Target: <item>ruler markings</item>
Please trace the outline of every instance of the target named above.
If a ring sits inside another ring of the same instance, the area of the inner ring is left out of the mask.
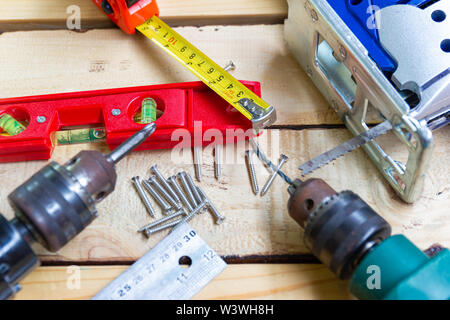
[[[131,300],[190,299],[215,277],[225,269],[226,264],[186,222],[178,226],[164,239],[94,297],[95,300]],[[182,266],[178,263],[181,257],[190,257],[191,266]]]
[[[154,16],[142,25],[137,27],[137,29],[161,47],[186,67],[219,95],[250,120],[254,118],[250,112],[240,105],[239,101],[243,99],[248,99],[254,102],[264,110],[269,109],[270,105],[260,98],[199,50],[191,44],[162,21],[158,17]]]

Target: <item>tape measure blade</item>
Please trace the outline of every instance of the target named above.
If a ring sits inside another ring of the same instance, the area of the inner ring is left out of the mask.
[[[226,264],[186,222],[174,228],[170,234],[107,286],[94,296],[93,300],[186,300],[191,298],[226,268]],[[191,266],[182,266],[178,263],[181,257],[189,257]]]
[[[269,125],[276,120],[275,109],[259,97],[218,65],[201,51],[190,43],[156,16],[154,16],[142,25],[137,27],[138,30],[165,50],[213,90],[256,125],[262,123]],[[245,101],[250,101],[253,103],[247,109],[248,103],[242,103]]]

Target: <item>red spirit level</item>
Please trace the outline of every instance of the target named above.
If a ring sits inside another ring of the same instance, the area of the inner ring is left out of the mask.
[[[155,100],[162,115],[156,120],[157,130],[151,137],[140,146],[138,150],[173,148],[181,142],[172,135],[178,129],[186,129],[194,139],[194,122],[201,122],[201,133],[211,128],[222,133],[222,143],[231,143],[238,139],[249,138],[252,134],[252,123],[237,112],[224,100],[220,98],[201,82],[170,84],[70,93],[4,99],[0,99],[0,115],[7,114],[21,123],[26,124],[26,129],[17,135],[0,135],[0,162],[8,162],[50,159],[55,143],[54,133],[61,130],[85,127],[105,127],[107,145],[113,149],[145,125],[134,121],[144,99],[151,98]],[[258,96],[260,95],[260,83],[247,81],[242,83]],[[231,138],[226,137],[227,130],[237,133]],[[205,146],[210,141],[203,141]]]

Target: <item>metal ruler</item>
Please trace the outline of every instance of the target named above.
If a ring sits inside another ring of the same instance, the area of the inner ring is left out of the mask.
[[[252,121],[254,129],[258,131],[276,121],[276,113],[275,109],[246,87],[189,42],[156,16],[154,16],[136,28],[138,30],[161,47],[176,59],[219,95],[250,120]]]
[[[106,287],[93,297],[94,300],[185,300],[191,298],[226,268],[226,264],[186,222],[175,227],[169,235]],[[190,262],[190,265],[179,265],[183,261]]]

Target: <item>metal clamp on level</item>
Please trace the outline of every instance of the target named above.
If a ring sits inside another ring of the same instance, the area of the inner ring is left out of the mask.
[[[403,200],[410,203],[418,199],[422,190],[426,171],[434,145],[431,130],[447,125],[450,106],[448,56],[449,44],[443,36],[450,20],[440,21],[436,12],[450,12],[449,1],[428,2],[422,0],[420,5],[400,5],[395,1],[391,1],[382,8],[375,8],[367,14],[359,15],[358,11],[369,9],[369,1],[354,2],[349,0],[333,1],[323,1],[315,0],[303,1],[289,0],[289,16],[285,24],[285,33],[288,45],[298,61],[355,137],[369,130],[367,117],[371,109],[381,116],[380,121],[389,120],[395,135],[407,149],[408,155],[406,164],[396,160],[375,141],[368,142],[363,147],[373,162]],[[365,25],[371,20],[374,24],[373,29]],[[407,58],[400,52],[409,52]],[[423,32],[431,35],[423,38]],[[419,35],[422,42],[417,46]]]
[[[251,120],[253,124],[253,128],[257,131],[260,129],[264,128],[273,123],[276,119],[276,114],[275,110],[273,106],[269,106],[269,107],[265,109],[260,106],[250,99],[246,98],[239,100],[239,104],[248,112],[253,116]]]

